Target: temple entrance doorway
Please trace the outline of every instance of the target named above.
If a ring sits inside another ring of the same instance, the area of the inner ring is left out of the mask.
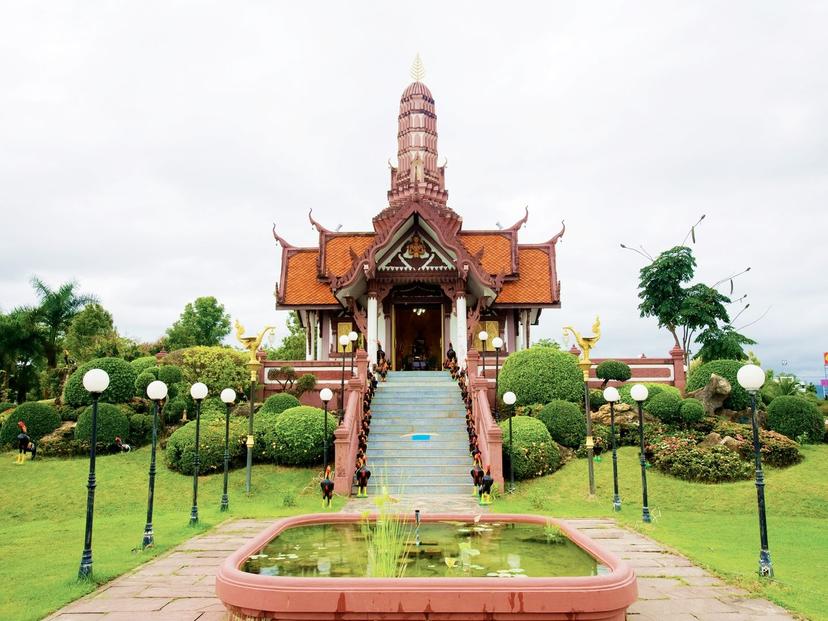
[[[443,322],[444,310],[442,304],[431,304],[402,303],[394,304],[392,320],[393,330],[392,369],[397,370],[439,370],[442,365],[443,337]]]

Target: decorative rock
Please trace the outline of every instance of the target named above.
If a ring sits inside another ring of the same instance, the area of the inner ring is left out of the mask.
[[[637,423],[638,417],[637,409],[628,404],[619,402],[614,405],[616,424],[622,424]],[[609,403],[601,406],[597,411],[591,414],[593,423],[609,426],[611,416]]]
[[[734,438],[730,436],[726,436],[721,440],[720,444],[729,450],[738,453],[739,451],[740,442]]]
[[[720,410],[719,415],[732,422],[742,424],[751,424],[752,412],[750,408],[746,408],[745,410],[737,411],[726,409]],[[763,410],[757,409],[757,421],[760,428],[765,428],[767,413]]]
[[[715,415],[716,410],[720,409],[732,391],[732,387],[729,381],[723,377],[713,373],[705,386],[695,391],[689,392],[687,396],[699,400],[703,405],[708,415]]]
[[[715,432],[710,432],[699,444],[700,447],[709,447],[721,444],[722,439],[721,435]]]

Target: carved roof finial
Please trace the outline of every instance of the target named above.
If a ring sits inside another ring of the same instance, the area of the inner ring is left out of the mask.
[[[519,220],[513,225],[506,230],[517,231],[528,221],[528,204],[525,208],[525,213],[524,217]]]
[[[283,249],[290,249],[294,247],[282,237],[277,234],[276,229],[276,222],[273,223],[272,233],[275,240],[281,245]]]
[[[420,82],[425,76],[425,70],[419,54],[417,53],[413,62],[410,70],[410,74],[412,78],[415,82]]]
[[[329,234],[332,232],[313,219],[312,214],[312,208],[310,208],[308,216],[309,220],[312,226],[316,228],[318,232],[323,233]]]

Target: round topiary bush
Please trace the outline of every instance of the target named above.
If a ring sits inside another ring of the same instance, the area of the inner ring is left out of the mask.
[[[553,400],[547,404],[538,412],[537,417],[547,428],[553,440],[559,444],[576,450],[586,436],[586,417],[579,407],[572,402],[560,400]]]
[[[156,367],[157,363],[157,359],[153,356],[144,356],[132,360],[129,364],[135,371],[138,375],[152,367]]]
[[[253,453],[254,459],[258,461],[273,461],[275,457],[276,451],[275,425],[280,413],[272,412],[265,412],[260,410],[255,413],[253,426],[255,439]],[[332,431],[329,427],[329,435],[332,435]]]
[[[740,455],[723,446],[713,446],[708,448],[697,446],[692,439],[669,436],[661,439],[649,447],[653,454],[653,463],[658,470],[682,479],[710,483],[748,479],[753,475],[753,469],[750,463],[741,459]]]
[[[267,445],[264,453],[266,458],[280,464],[289,465],[312,465],[321,462],[323,455],[324,411],[318,408],[307,406],[298,406],[284,411],[279,415],[271,432],[266,431],[264,435]],[[332,457],[333,432],[337,424],[337,418],[328,413],[328,454]]]
[[[697,423],[703,420],[706,414],[705,408],[699,400],[692,398],[682,400],[679,412],[679,417],[682,423],[689,426]]]
[[[206,474],[223,470],[224,459],[225,425],[223,420],[215,419],[201,420],[199,435],[199,474]],[[192,475],[194,471],[196,422],[191,421],[174,432],[168,439],[165,454],[166,462],[169,468],[187,475]],[[242,457],[246,452],[246,427],[243,419],[231,417],[228,447],[231,465],[235,465],[242,461]]]
[[[97,417],[97,444],[110,445],[114,443],[116,437],[120,437],[126,442],[130,429],[128,416],[118,407],[107,403],[99,403]],[[75,440],[89,442],[91,438],[92,422],[92,406],[90,406],[79,416],[75,430]]]
[[[140,446],[151,441],[152,435],[153,416],[140,413],[134,413],[129,419],[129,428],[128,443],[134,446]]]
[[[135,395],[142,398],[147,398],[147,388],[149,384],[156,380],[155,374],[149,371],[144,371],[138,375],[135,381]]]
[[[163,408],[163,413],[164,421],[168,423],[176,423],[181,420],[183,413],[187,406],[187,402],[182,398],[176,398],[167,401]]]
[[[584,389],[583,374],[578,366],[576,357],[570,353],[548,347],[536,346],[509,355],[505,361],[499,375],[499,399],[507,391],[513,391],[517,398],[516,405],[525,405],[537,403],[547,403],[556,399],[560,399],[577,403],[583,400]]]
[[[626,364],[616,360],[606,360],[597,365],[596,372],[596,376],[606,382],[613,381],[625,382],[631,378],[631,368]]]
[[[670,392],[662,392],[648,399],[646,403],[646,410],[652,415],[666,423],[671,424],[676,424],[680,422],[680,411],[682,404],[682,400],[680,396]]]
[[[202,401],[201,408],[201,416],[202,420],[206,418],[217,418],[224,419],[226,411],[226,406],[219,397],[208,397]]]
[[[519,480],[541,476],[554,472],[560,465],[560,454],[558,449],[545,425],[538,419],[524,416],[512,417],[513,451],[509,448],[509,420],[500,423],[503,433],[503,457],[510,460],[514,467],[515,478]],[[504,472],[508,472],[508,461],[504,466]]]
[[[100,358],[91,361],[81,366],[69,377],[64,388],[63,401],[75,407],[91,404],[92,400],[91,396],[83,386],[83,377],[89,370],[97,368],[104,370],[109,376],[109,387],[101,394],[100,401],[107,403],[123,403],[129,401],[135,393],[135,382],[138,375],[133,367],[127,362],[120,358]]]
[[[290,408],[296,407],[301,405],[300,401],[295,396],[288,393],[280,393],[269,396],[266,400],[258,412],[265,413],[272,413],[279,414]]]
[[[686,389],[688,393],[704,387],[708,382],[713,373],[725,378],[730,382],[732,390],[730,395],[723,404],[724,408],[738,411],[743,410],[750,405],[750,395],[738,384],[737,377],[738,370],[746,363],[735,360],[715,360],[698,367],[691,372],[688,378]]]
[[[157,378],[166,384],[170,387],[183,381],[183,374],[181,368],[175,365],[168,364],[157,367]]]
[[[61,422],[60,416],[52,406],[44,403],[32,402],[25,402],[15,408],[11,414],[7,416],[0,429],[0,444],[14,444],[20,431],[17,422],[21,420],[26,424],[28,434],[32,440],[36,442],[44,436],[49,434],[60,426]]]
[[[590,389],[590,406],[591,410],[596,411],[603,405],[607,403],[603,396],[603,391],[599,389]]]
[[[807,439],[806,441],[816,443],[822,441],[825,428],[824,418],[815,404],[801,397],[795,396],[777,396],[769,405],[767,411],[767,427],[796,441],[801,437]]]
[[[672,393],[681,398],[681,391],[675,387],[668,384],[649,382],[641,382],[648,390],[648,398],[644,403],[645,407],[653,397],[661,393],[666,392]],[[632,406],[637,407],[637,403],[632,398],[630,393],[635,383],[628,383],[618,388],[619,394],[622,402]]]

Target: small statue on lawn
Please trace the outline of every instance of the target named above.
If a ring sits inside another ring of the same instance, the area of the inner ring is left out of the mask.
[[[479,502],[480,505],[489,505],[493,503],[491,495],[494,480],[491,474],[491,466],[487,465],[478,490],[480,499]]]
[[[330,478],[331,470],[330,466],[326,466],[324,479],[321,481],[320,485],[322,492],[322,504],[323,508],[330,508],[334,489],[334,483]]]
[[[470,472],[473,483],[473,488],[472,495],[478,494],[478,490],[483,481],[484,471],[481,465],[480,459],[479,455],[474,458],[473,466]]]
[[[131,452],[131,445],[124,443],[120,437],[116,435],[115,439],[114,446],[116,452]]]
[[[25,460],[25,453],[31,453],[31,459],[34,460],[36,455],[37,448],[35,443],[31,441],[31,439],[27,432],[26,424],[20,419],[17,424],[20,430],[20,432],[17,437],[18,443],[18,455],[16,461],[17,464],[23,464]]]
[[[367,488],[371,473],[367,466],[367,458],[363,457],[358,463],[358,466],[356,472],[356,477],[358,488],[357,498],[367,498],[368,496]]]

